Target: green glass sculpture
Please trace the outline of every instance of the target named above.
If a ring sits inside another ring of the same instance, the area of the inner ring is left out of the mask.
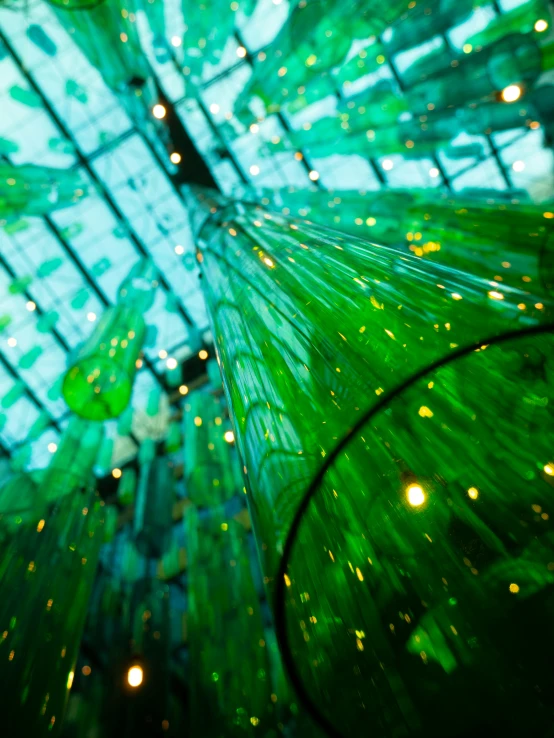
[[[49,168],[30,165],[17,166],[0,162],[0,218],[18,215],[44,215],[57,209],[68,207],[80,201],[87,193],[87,188],[78,171]]]
[[[191,674],[190,725],[191,735],[207,737],[266,735],[272,727],[274,709],[270,696],[272,691],[267,650],[261,618],[258,594],[254,586],[247,553],[244,529],[235,521],[229,519],[222,507],[212,507],[209,513],[200,515],[192,506],[187,512],[185,520],[188,561],[188,635]]]
[[[154,298],[154,291],[158,284],[156,271],[151,261],[143,260],[136,264],[119,288],[117,304],[105,310],[90,336],[76,351],[63,381],[63,395],[71,410],[82,417],[92,420],[104,420],[119,416],[126,408],[130,400],[137,362],[146,336],[146,326],[143,315],[152,305]]]
[[[552,302],[529,292],[482,280],[383,246],[244,204],[219,209],[203,195],[207,221],[198,236],[198,254],[212,327],[244,469],[251,515],[286,664],[296,689],[332,735],[363,735],[369,725],[375,734],[442,738],[483,733],[491,723],[508,735],[549,735],[553,706],[544,696],[551,690],[553,645],[548,624],[554,603],[552,535],[549,508],[554,470],[550,441],[552,388],[550,369],[554,361]]]
[[[174,484],[173,467],[165,458],[157,457],[155,459],[142,465],[137,488],[134,521],[134,542],[137,549],[143,556],[150,558],[160,558],[168,549],[170,544],[173,519],[172,515],[175,493]]]
[[[185,441],[183,448],[185,472],[185,480],[187,495],[196,506],[213,506],[223,503],[233,497],[241,489],[232,471],[232,464],[229,446],[224,437],[223,410],[220,400],[210,393],[203,391],[196,391],[187,396],[184,410],[183,433]]]

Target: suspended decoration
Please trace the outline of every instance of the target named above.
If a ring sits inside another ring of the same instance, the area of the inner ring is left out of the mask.
[[[472,732],[485,714],[506,729],[542,734],[552,717],[534,689],[550,690],[549,637],[544,619],[552,599],[549,533],[548,503],[551,493],[548,398],[551,393],[545,368],[551,360],[552,303],[543,295],[489,282],[388,248],[247,205],[213,214],[213,203],[202,200],[209,219],[199,235],[199,258],[214,335],[247,482],[248,498],[288,668],[307,703],[333,735],[356,734],[369,719],[379,733],[405,731],[446,737]],[[542,637],[540,647],[527,626],[536,619]]]
[[[479,198],[460,194],[438,194],[425,190],[413,189],[409,191],[388,189],[378,193],[348,191],[326,192],[287,189],[276,191],[265,190],[258,193],[262,203],[277,206],[285,213],[307,218],[311,221],[391,246],[407,248],[415,254],[496,282],[527,290],[551,292],[554,287],[554,213],[540,205]],[[498,248],[498,239],[502,239],[502,249]]]
[[[0,218],[4,218],[25,215],[43,215],[60,208],[68,207],[82,200],[87,194],[87,187],[84,183],[81,176],[77,171],[58,169],[28,165],[17,166],[0,162]]]
[[[185,479],[187,495],[196,506],[212,506],[224,503],[238,493],[242,487],[241,481],[233,471],[236,462],[232,461],[228,444],[225,440],[225,431],[222,404],[212,393],[203,391],[196,391],[188,396],[184,409],[184,417],[183,432],[185,440],[183,451],[184,455]]]
[[[170,545],[173,519],[173,507],[175,496],[173,467],[165,458],[157,457],[142,465],[140,473],[136,496],[134,523],[134,542],[139,552],[144,556],[150,558],[159,558],[166,553]]]
[[[146,326],[143,315],[153,305],[155,289],[158,285],[156,269],[149,260],[140,260],[119,287],[117,305],[107,308],[101,317],[91,335],[76,351],[63,381],[63,395],[72,411],[84,418],[100,421],[119,416],[126,408],[130,400],[137,363],[146,335]]]
[[[261,619],[258,595],[254,587],[245,541],[244,529],[235,521],[229,519],[223,507],[214,506],[205,514],[199,514],[194,506],[187,511],[185,520],[188,561],[188,590],[189,594],[188,633],[191,669],[195,676],[190,682],[190,732],[196,736],[236,736],[266,734],[275,724],[268,656]]]

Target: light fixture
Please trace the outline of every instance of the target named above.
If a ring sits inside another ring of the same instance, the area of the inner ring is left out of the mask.
[[[166,109],[163,105],[159,104],[157,104],[153,106],[152,110],[152,114],[153,114],[155,118],[160,120],[164,118],[166,115]]]
[[[114,468],[112,471],[112,475],[115,479],[119,479],[122,475],[122,473],[121,469],[117,468]]]
[[[166,363],[166,367],[171,370],[175,369],[177,367],[178,363],[176,359],[172,357],[167,359]]]
[[[439,176],[440,173],[438,169],[439,168],[433,167],[429,170],[429,175],[431,178],[435,178]]]
[[[17,344],[17,339],[14,337],[9,337],[7,340],[7,342],[8,346],[13,347],[15,347]]]
[[[183,385],[179,386],[179,393],[184,396],[184,395],[188,394],[188,388],[186,385]]]
[[[544,32],[548,27],[548,23],[545,19],[540,19],[535,22],[534,26],[534,30],[538,32]]]
[[[239,46],[236,51],[236,53],[239,58],[243,58],[246,57],[247,53],[247,51],[245,47],[241,46]]]
[[[174,248],[175,253],[178,255],[182,255],[184,252],[184,247],[181,245],[176,245]]]
[[[32,301],[28,301],[26,304],[26,306],[27,310],[31,312],[35,310],[36,308],[36,304]]]
[[[407,498],[409,504],[414,507],[418,507],[422,505],[425,501],[426,497],[422,487],[419,484],[415,483],[409,485],[406,490],[406,494]]]
[[[135,665],[130,666],[127,673],[127,681],[130,687],[136,688],[140,686],[143,682],[144,674],[142,667],[137,664],[133,664]]]
[[[393,161],[389,159],[385,159],[382,163],[382,168],[387,171],[388,171],[392,170],[394,165]]]
[[[479,493],[478,489],[474,487],[470,487],[467,492],[469,497],[474,500],[478,498]]]
[[[47,447],[49,452],[51,453],[55,453],[57,450],[57,444],[53,442],[50,442]]]
[[[171,38],[171,42],[172,46],[177,47],[179,47],[180,46],[182,42],[180,37],[178,36],[174,36]]]
[[[219,113],[220,108],[218,104],[216,103],[212,103],[209,108],[210,112],[215,115],[215,114]]]
[[[166,350],[162,349],[158,352],[158,355],[161,360],[166,359],[168,355]]]
[[[512,165],[512,169],[516,172],[522,172],[525,168],[525,163],[520,160],[516,160]]]
[[[224,440],[229,444],[234,442],[234,435],[233,431],[229,430],[225,432],[224,436]]]
[[[170,161],[174,164],[178,164],[180,163],[182,159],[181,155],[177,152],[173,152],[170,156]]]
[[[208,353],[205,349],[201,349],[198,354],[198,355],[200,359],[205,360],[208,358]]]
[[[260,171],[259,167],[256,165],[252,165],[250,168],[250,174],[252,174],[254,176],[258,175]]]
[[[517,101],[521,97],[522,91],[521,86],[514,84],[513,85],[509,85],[503,89],[501,93],[501,97],[503,101],[508,103]]]
[[[318,180],[320,176],[318,172],[314,170],[313,170],[309,172],[309,179],[314,182]]]
[[[87,317],[88,321],[93,322],[95,321],[97,317],[95,313],[93,312],[89,312],[87,315]]]

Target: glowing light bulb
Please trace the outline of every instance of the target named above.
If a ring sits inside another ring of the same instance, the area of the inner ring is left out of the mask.
[[[410,505],[416,507],[420,506],[424,503],[426,498],[423,489],[420,485],[416,484],[410,484],[406,490],[407,499]]]
[[[215,115],[216,114],[219,112],[220,108],[218,104],[216,103],[212,103],[209,108],[211,113]]]
[[[26,304],[26,306],[27,310],[31,312],[35,310],[36,308],[36,304],[32,301],[28,301]]]
[[[180,163],[182,159],[181,155],[177,152],[173,152],[170,156],[170,161],[174,164],[178,164]]]
[[[182,42],[180,37],[176,36],[174,36],[171,38],[171,42],[172,46],[177,47],[179,47],[180,46]]]
[[[117,468],[114,468],[112,471],[112,475],[115,479],[119,479],[122,475],[122,473],[121,469]]]
[[[174,249],[175,253],[178,255],[182,255],[184,252],[184,247],[181,245],[176,245]]]
[[[388,171],[392,170],[394,165],[393,161],[389,159],[385,159],[382,163],[382,168],[387,171]]]
[[[176,368],[178,363],[176,359],[172,357],[167,360],[166,365],[168,369],[172,370]]]
[[[224,436],[224,440],[228,443],[233,443],[235,439],[234,440],[234,435],[233,431],[229,430],[225,432]]]
[[[52,442],[50,443],[49,443],[47,447],[49,452],[51,453],[55,453],[57,450],[57,444]]]
[[[138,665],[132,665],[128,670],[127,677],[127,681],[130,686],[134,688],[138,687],[142,684],[143,680],[144,674],[142,667]]]
[[[186,385],[183,385],[179,386],[179,393],[184,396],[184,395],[188,394],[188,388]]]
[[[259,174],[260,170],[258,166],[256,165],[252,165],[249,170],[252,175],[255,176]]]
[[[88,321],[93,322],[95,321],[97,317],[95,313],[93,312],[89,312],[87,315],[87,317]]]
[[[152,110],[152,114],[153,114],[155,118],[160,120],[164,118],[166,115],[166,109],[163,105],[159,104],[157,104],[153,106]]]
[[[467,492],[469,497],[474,500],[478,498],[479,493],[478,489],[474,487],[470,487]]]
[[[159,351],[158,355],[161,360],[166,359],[168,355],[166,350],[163,349]]]
[[[502,90],[501,95],[502,100],[506,102],[512,102],[516,101],[521,97],[522,91],[521,86],[513,84],[506,87]]]
[[[439,171],[436,167],[432,167],[429,171],[429,175],[431,178],[435,178],[439,176],[440,172]]]
[[[546,474],[550,476],[554,476],[554,465],[549,464],[545,464],[547,465],[544,465],[543,469]]]
[[[309,179],[314,182],[318,180],[320,176],[318,172],[314,170],[313,170],[309,172]]]
[[[15,347],[17,344],[17,339],[14,337],[9,337],[7,341],[8,346],[13,347]]]
[[[516,160],[512,165],[512,169],[517,172],[522,172],[525,168],[525,163],[520,160]]]
[[[204,349],[203,349],[199,351],[198,355],[201,360],[206,360],[208,357],[208,352]]]
[[[246,57],[247,53],[247,51],[245,47],[241,46],[239,46],[236,51],[236,53],[239,58],[243,58]]]
[[[534,25],[534,27],[535,31],[540,32],[544,32],[548,27],[548,23],[547,21],[543,19],[538,19]]]

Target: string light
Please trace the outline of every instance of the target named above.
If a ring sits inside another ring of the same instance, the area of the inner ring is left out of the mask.
[[[422,488],[419,484],[412,484],[407,487],[406,491],[407,499],[410,505],[414,507],[418,507],[422,505],[425,501],[426,497],[424,492]]]
[[[382,168],[387,171],[388,171],[392,170],[394,165],[393,161],[389,159],[385,159],[382,163]]]
[[[179,387],[179,393],[184,396],[184,395],[188,394],[189,389],[188,388],[186,385],[182,385],[180,386]]]
[[[313,170],[309,172],[309,179],[314,182],[318,180],[320,176],[318,172],[314,170]]]
[[[166,350],[163,349],[159,351],[158,355],[161,360],[166,359],[168,355]]]
[[[121,469],[117,468],[114,468],[112,471],[112,475],[115,479],[119,479],[122,475],[122,473]]]
[[[237,56],[240,58],[245,58],[247,54],[247,51],[245,47],[241,46],[239,46],[236,51]]]
[[[7,340],[7,342],[8,346],[13,347],[15,347],[17,344],[17,339],[14,337],[9,337]]]
[[[184,252],[184,247],[181,245],[176,245],[174,248],[175,253],[178,255],[182,255]]]
[[[128,669],[127,676],[127,681],[129,685],[134,688],[138,687],[142,684],[144,675],[143,668],[139,665],[133,665]]]
[[[534,30],[538,32],[544,32],[548,27],[548,23],[545,19],[540,19],[535,22],[534,26]]]
[[[201,349],[198,354],[199,358],[202,360],[206,360],[208,357],[208,353],[205,349]]]
[[[168,369],[172,370],[176,368],[178,364],[177,360],[174,357],[167,359],[166,365]]]
[[[520,172],[524,170],[525,168],[525,163],[520,160],[516,160],[512,165],[512,169],[516,172]]]
[[[49,452],[51,453],[55,453],[57,450],[57,444],[53,442],[50,442],[47,447]]]
[[[32,301],[28,301],[26,304],[26,309],[31,312],[35,310],[36,308],[36,304]]]
[[[515,102],[521,97],[522,91],[521,86],[513,84],[515,85],[510,85],[504,88],[501,93],[501,97],[504,102]]]
[[[178,36],[174,36],[171,38],[171,42],[172,46],[177,47],[179,47],[180,46],[182,42],[180,37]]]
[[[472,499],[474,500],[478,498],[479,493],[478,489],[474,487],[470,487],[468,490],[468,496]]]
[[[97,317],[95,313],[93,312],[89,312],[87,315],[87,319],[88,321],[93,322],[95,321]]]
[[[251,175],[255,176],[259,174],[260,170],[258,166],[256,165],[252,165],[249,170]]]
[[[431,178],[435,178],[439,176],[440,173],[438,169],[439,168],[433,167],[429,170],[429,175]]]
[[[181,155],[177,152],[173,152],[170,156],[170,161],[174,164],[178,164],[180,163],[182,159]]]
[[[233,431],[229,430],[225,432],[224,436],[224,440],[228,443],[233,443],[235,439]]]
[[[220,108],[218,104],[216,103],[212,103],[209,108],[210,112],[215,115],[215,114],[219,113]]]
[[[152,109],[152,113],[155,118],[160,120],[164,118],[166,115],[166,109],[163,105],[159,104],[155,104]]]

